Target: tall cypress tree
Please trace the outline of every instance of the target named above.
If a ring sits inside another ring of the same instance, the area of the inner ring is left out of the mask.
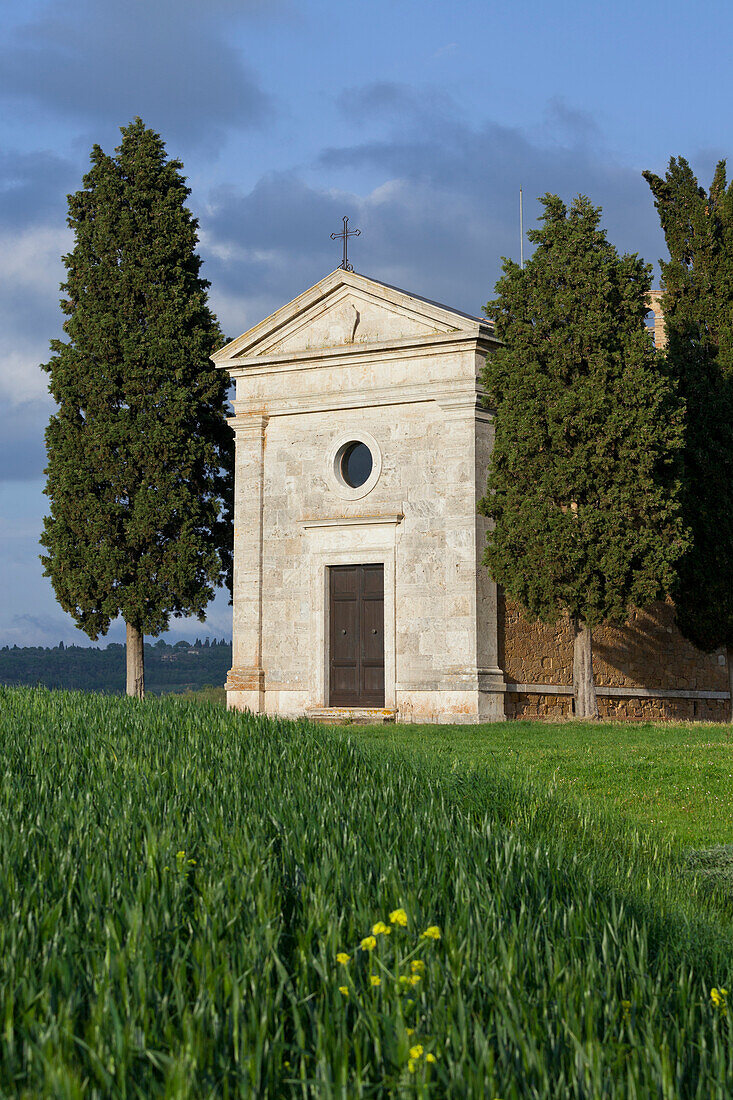
[[[674,592],[678,626],[686,637],[704,651],[726,646],[733,708],[733,184],[727,185],[725,161],[719,162],[708,194],[700,185],[686,160],[672,158],[664,180],[650,172],[644,173],[654,195],[670,257],[668,262],[661,261],[663,283],[662,306],[666,328],[668,363],[687,405],[683,510],[694,540],[678,566],[678,579]]]
[[[543,227],[527,234],[537,247],[524,269],[505,259],[496,299],[485,307],[504,346],[487,360],[483,378],[495,416],[495,441],[482,512],[493,520],[484,560],[494,578],[535,618],[551,623],[567,612],[574,626],[574,689],[577,716],[594,717],[598,714],[592,664],[592,630],[603,622],[625,620],[632,608],[646,606],[670,590],[676,562],[686,543],[679,505],[679,455],[683,440],[683,409],[672,384],[662,371],[644,322],[652,270],[635,255],[619,255],[599,227],[601,211],[581,195],[568,209],[556,195],[544,197]]]
[[[59,407],[47,427],[47,492],[51,504],[41,541],[47,552],[41,559],[61,605],[93,640],[103,634],[120,614],[127,625],[127,693],[141,697],[144,692],[143,636],[166,630],[171,616],[196,614],[201,621],[216,586],[229,579],[231,560],[230,532],[232,443],[225,415],[228,378],[208,360],[223,340],[207,301],[208,282],[200,277],[196,220],[185,205],[189,194],[178,161],[167,158],[163,140],[138,119],[122,130],[122,143],[111,157],[95,144],[82,189],[68,197],[68,223],[75,233],[74,249],[63,259],[67,272],[62,303],[66,340],[51,341],[50,391]]]

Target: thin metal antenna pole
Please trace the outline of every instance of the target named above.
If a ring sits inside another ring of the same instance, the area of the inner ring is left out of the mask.
[[[523,271],[524,266],[523,253],[523,197],[522,190],[520,187],[519,192],[519,214],[520,236],[520,267]]]

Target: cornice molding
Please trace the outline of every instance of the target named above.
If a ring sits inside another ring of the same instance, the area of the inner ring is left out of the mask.
[[[301,521],[302,528],[306,530],[325,528],[362,526],[397,526],[403,521],[404,517],[403,513],[345,516],[306,519]]]
[[[442,408],[457,411],[458,415],[463,415],[473,407],[479,420],[492,420],[491,413],[482,404],[483,389],[477,385],[474,390],[466,390],[465,380],[454,383],[438,383],[427,381],[410,385],[377,387],[361,390],[313,393],[298,396],[266,399],[267,416],[271,417],[303,413],[329,412],[359,408],[372,408],[434,401]],[[230,420],[233,426],[250,418],[249,403],[245,400],[234,400],[233,405],[235,417]]]
[[[218,361],[216,365],[228,371],[235,378],[244,373],[248,376],[306,370],[322,367],[342,365],[345,359],[356,361],[365,360],[384,362],[394,359],[407,359],[432,355],[443,355],[452,350],[466,350],[466,345],[473,345],[483,355],[499,342],[480,333],[457,332],[438,333],[404,339],[363,343],[356,343],[302,351],[231,358],[225,361]]]

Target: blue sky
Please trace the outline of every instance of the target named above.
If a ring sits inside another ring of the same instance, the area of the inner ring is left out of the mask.
[[[346,213],[363,232],[350,251],[356,270],[474,313],[491,297],[503,255],[518,256],[517,190],[525,190],[525,227],[537,218],[536,196],[551,190],[568,199],[582,191],[604,208],[604,224],[614,244],[655,263],[665,252],[650,193],[640,174],[645,167],[662,173],[671,155],[686,155],[706,186],[716,162],[733,148],[729,85],[733,8],[711,0],[596,3],[379,0],[5,0],[0,9],[0,239],[3,261],[0,282],[0,644],[84,643],[85,637],[59,608],[37,558],[43,508],[43,431],[51,409],[46,376],[38,369],[59,329],[60,256],[72,246],[66,223],[66,192],[79,188],[93,142],[112,152],[121,127],[137,115],[163,135],[170,154],[183,160],[201,230],[201,248],[213,306],[229,336],[237,335],[321,278],[340,263],[339,244],[328,239]],[[230,635],[230,612],[225,598],[216,598],[205,626],[174,621],[171,636]],[[115,625],[108,640],[122,640],[122,628]]]

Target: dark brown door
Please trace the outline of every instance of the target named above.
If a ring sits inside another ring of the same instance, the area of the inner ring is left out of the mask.
[[[329,706],[384,707],[384,588],[383,565],[330,566],[330,679]]]

